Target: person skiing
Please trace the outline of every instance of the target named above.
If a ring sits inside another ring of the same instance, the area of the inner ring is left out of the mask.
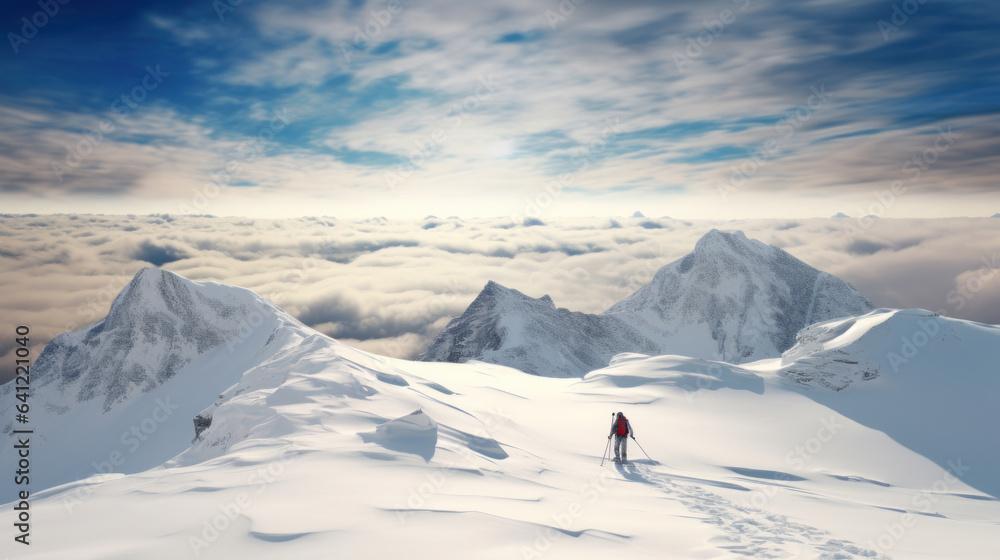
[[[634,437],[634,433],[628,419],[624,416],[623,412],[618,412],[611,427],[611,432],[608,437],[609,441],[613,435],[615,438],[614,448],[615,456],[614,462],[627,463],[627,440],[629,436]]]

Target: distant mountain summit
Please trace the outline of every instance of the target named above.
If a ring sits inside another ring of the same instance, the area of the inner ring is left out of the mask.
[[[777,356],[794,344],[796,332],[810,324],[835,318],[863,314],[873,309],[871,302],[846,282],[810,266],[779,248],[746,238],[742,232],[727,233],[713,229],[700,239],[690,254],[659,269],[650,283],[607,310],[604,315],[618,316],[641,331],[645,336],[658,343],[662,354],[679,354],[738,363]]]
[[[611,357],[624,350],[648,353],[656,351],[656,346],[637,331],[618,319],[570,311],[564,308],[557,308],[550,297],[533,298],[490,280],[460,318],[452,320],[419,359],[425,361],[461,362],[477,360],[504,365],[538,375],[568,378],[593,369],[595,365],[608,363]]]
[[[141,269],[114,300],[106,317],[90,326],[55,337],[45,348],[33,367],[36,389],[55,382],[60,390],[72,390],[78,402],[102,398],[104,411],[136,392],[147,392],[171,378],[192,359],[241,335],[241,330],[248,331],[271,327],[279,315],[291,319],[282,311],[250,291],[214,283],[196,283],[164,270],[153,268]]]
[[[162,269],[147,268],[140,270],[114,300],[106,317],[84,328],[57,336],[48,344],[31,367],[31,424],[33,436],[31,480],[40,489],[83,478],[98,472],[137,472],[157,465],[187,448],[195,431],[191,420],[243,377],[243,373],[280,350],[284,341],[291,337],[320,336],[265,299],[246,289],[209,282],[194,282]],[[7,435],[19,426],[13,424],[14,383],[0,385],[0,413],[6,423],[0,425],[0,434]],[[11,469],[16,454],[4,448],[14,438],[4,437],[0,447],[0,468]],[[11,479],[0,483],[0,490],[7,491]]]
[[[450,322],[419,360],[459,362],[477,360],[505,365],[540,375],[553,376],[579,375],[606,366],[610,358],[620,352],[674,354],[737,363],[778,356],[794,344],[797,331],[812,323],[869,312],[874,306],[848,283],[808,265],[779,248],[746,238],[742,232],[726,233],[714,229],[701,238],[692,253],[659,269],[651,282],[598,316],[556,309],[548,295],[539,300],[490,282],[463,315]]]

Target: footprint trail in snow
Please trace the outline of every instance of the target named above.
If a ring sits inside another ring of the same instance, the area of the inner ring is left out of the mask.
[[[809,525],[790,520],[787,516],[737,504],[698,485],[676,482],[670,475],[658,472],[647,466],[633,462],[626,465],[613,465],[628,480],[645,483],[655,487],[683,505],[706,523],[717,527],[723,534],[711,540],[711,544],[736,556],[757,559],[848,560],[891,560],[890,556],[862,547],[847,540],[831,538],[828,532]]]

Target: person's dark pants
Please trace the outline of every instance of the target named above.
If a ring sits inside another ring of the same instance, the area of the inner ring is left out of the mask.
[[[614,445],[615,459],[618,460],[627,461],[627,436],[615,434],[615,441]]]

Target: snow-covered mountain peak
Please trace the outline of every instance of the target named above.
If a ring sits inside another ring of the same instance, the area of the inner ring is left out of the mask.
[[[695,245],[695,252],[710,247],[717,246],[723,243],[744,243],[748,240],[742,230],[736,230],[729,232],[725,232],[721,230],[714,228],[703,235]]]
[[[140,270],[123,290],[114,299],[105,322],[114,324],[119,321],[128,321],[132,318],[147,313],[161,313],[184,314],[198,303],[197,288],[196,284],[174,273],[162,269],[146,267]]]
[[[740,231],[730,233],[712,229],[700,239],[691,253],[661,268],[650,283],[607,310],[605,314],[624,318],[651,339],[665,341],[662,353],[681,353],[698,357],[738,363],[776,356],[793,344],[795,335],[801,328],[818,321],[866,313],[874,307],[865,297],[840,279],[812,267],[779,248],[748,238]]]
[[[741,231],[725,232],[713,228],[698,241],[692,253],[659,269],[651,282],[598,316],[555,309],[550,297],[535,299],[490,281],[462,316],[449,323],[421,359],[441,361],[481,360],[511,366],[525,371],[553,376],[578,375],[606,366],[609,358],[623,351],[651,354],[678,354],[737,363],[778,356],[793,344],[796,331],[814,322],[870,312],[872,304],[848,284],[801,261],[781,249],[747,237]]]
[[[490,279],[480,293],[477,299],[482,298],[485,300],[498,300],[503,298],[530,299],[524,294],[514,289],[508,288]]]
[[[487,283],[482,291],[487,293],[505,290],[510,290],[499,283],[489,279]]]
[[[193,282],[171,272],[153,268],[141,269],[114,300],[106,318],[79,330],[57,336],[44,350],[33,368],[35,383],[38,388],[55,382],[60,392],[78,402],[102,399],[105,412],[137,391],[147,392],[168,380],[194,358],[254,330],[273,329],[276,322],[294,321],[283,312],[249,290],[208,282]]]
[[[243,373],[280,350],[285,343],[310,338],[323,338],[333,346],[335,342],[311,330],[263,298],[246,289],[210,282],[194,282],[162,269],[143,268],[114,299],[107,317],[86,327],[57,336],[47,345],[31,369],[32,390],[31,426],[35,431],[39,449],[33,449],[32,480],[45,487],[83,478],[100,471],[135,472],[157,465],[188,447],[192,436],[192,420],[221,394],[242,379]],[[10,434],[13,429],[13,383],[0,386],[0,416],[11,421],[0,427],[0,433]],[[0,466],[7,468],[8,451],[0,446]]]
[[[514,289],[508,288],[490,279],[481,291],[480,296],[483,297],[493,298],[512,297],[518,297],[527,298],[528,296]]]
[[[506,309],[516,308],[521,306],[554,308],[554,303],[549,295],[545,295],[540,298],[533,298],[515,289],[506,287],[490,279],[470,306],[470,309],[474,308],[478,310],[495,309],[499,308]]]
[[[622,351],[652,353],[656,347],[626,324],[616,319],[570,311],[564,308],[557,308],[549,295],[535,298],[490,281],[461,316],[451,321],[419,359],[426,361],[462,362],[475,359],[510,366],[533,374],[556,377],[576,376],[607,364],[611,357]]]
[[[752,258],[755,254],[765,256],[771,254],[775,248],[757,240],[747,238],[743,231],[739,230],[728,232],[712,229],[699,239],[692,254],[705,258],[717,258],[721,252]]]

